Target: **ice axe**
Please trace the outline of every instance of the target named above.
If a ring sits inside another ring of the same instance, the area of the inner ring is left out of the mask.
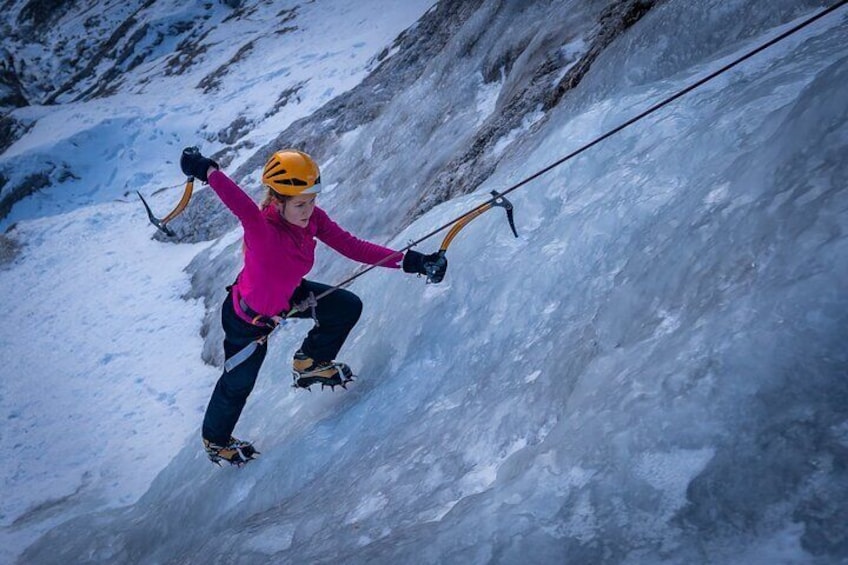
[[[500,207],[505,209],[509,225],[515,237],[518,237],[514,221],[514,208],[511,202],[495,190],[491,191],[493,199],[477,207],[461,217],[454,223],[449,231],[444,238],[438,251],[439,257],[436,261],[426,266],[427,272],[427,281],[430,283],[436,283],[441,282],[442,277],[437,274],[442,269],[438,268],[446,261],[446,252],[451,243],[458,233],[473,220],[487,211],[495,207]]]
[[[188,204],[192,195],[193,189],[194,177],[189,176],[186,181],[183,196],[175,208],[162,219],[157,218],[153,213],[149,205],[139,191],[136,191],[144,206],[148,216],[150,223],[169,237],[174,237],[175,233],[166,225],[172,220],[182,213]]]
[[[182,196],[176,207],[162,219],[157,218],[153,213],[149,205],[139,191],[136,191],[144,206],[148,216],[150,223],[169,237],[174,237],[175,233],[166,225],[183,212],[190,200],[193,191],[194,177],[189,175],[186,180],[184,191]],[[185,149],[184,152],[196,152],[199,150],[195,147]]]

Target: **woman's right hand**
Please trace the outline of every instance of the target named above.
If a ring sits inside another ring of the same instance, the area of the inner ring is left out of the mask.
[[[181,171],[186,175],[199,179],[205,183],[208,183],[208,175],[211,171],[220,169],[218,164],[213,160],[203,156],[197,147],[188,147],[183,150],[180,160]]]

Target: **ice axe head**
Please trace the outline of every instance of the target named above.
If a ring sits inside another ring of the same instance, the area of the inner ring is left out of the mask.
[[[493,190],[491,193],[494,198],[491,205],[504,208],[506,212],[509,225],[516,239],[518,236],[514,221],[514,207],[510,201],[496,191]]]
[[[518,237],[514,222],[513,209],[513,205],[503,196],[496,191],[492,191],[493,198],[463,216],[453,224],[447,235],[444,238],[440,247],[440,252],[446,252],[450,244],[457,234],[469,223],[474,219],[494,207],[501,207],[506,210],[508,221],[515,237]]]
[[[136,191],[143,204],[150,222],[153,225],[158,229],[170,237],[174,237],[175,233],[161,220],[154,215],[151,209],[146,201],[139,191]]]
[[[149,205],[139,191],[136,191],[144,206],[150,222],[158,229],[170,237],[174,237],[175,233],[167,226],[168,223],[180,214],[181,214],[188,204],[192,195],[193,189],[194,177],[189,176],[186,180],[184,191],[181,200],[173,210],[162,219],[157,218],[153,213]]]

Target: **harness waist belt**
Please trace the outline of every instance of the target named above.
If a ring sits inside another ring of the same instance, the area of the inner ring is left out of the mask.
[[[257,312],[250,307],[240,295],[239,297],[239,306],[246,315],[251,318],[251,323],[258,326],[266,326],[270,328],[276,327],[277,323],[273,318]]]

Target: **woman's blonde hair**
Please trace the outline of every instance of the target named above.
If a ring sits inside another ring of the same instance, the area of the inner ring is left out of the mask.
[[[286,202],[292,197],[279,194],[274,192],[269,188],[266,187],[266,190],[263,198],[259,205],[261,210],[265,210],[269,206],[276,200]]]

